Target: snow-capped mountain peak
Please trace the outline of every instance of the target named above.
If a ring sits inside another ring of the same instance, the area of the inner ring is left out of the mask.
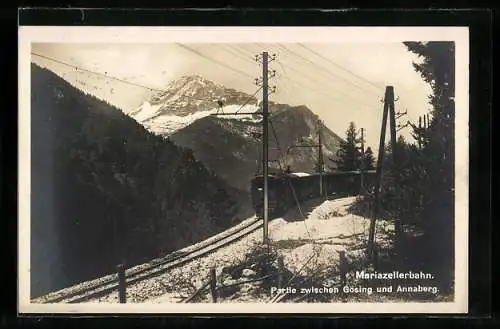
[[[258,110],[257,99],[245,93],[234,90],[213,82],[200,75],[185,75],[169,83],[165,89],[155,94],[134,111],[128,114],[151,131],[164,135],[168,135],[184,127],[201,118],[220,111],[227,112],[237,111],[241,106],[245,105],[243,110],[246,112],[254,112]],[[237,117],[241,119],[246,118]]]

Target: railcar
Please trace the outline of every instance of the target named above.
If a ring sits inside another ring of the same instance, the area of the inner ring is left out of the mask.
[[[320,185],[320,174],[312,174],[308,175],[293,173],[284,173],[282,174],[272,174],[268,175],[268,211],[270,218],[280,215],[295,205],[297,201],[300,203],[321,196]],[[356,195],[360,194],[361,188],[361,171],[351,171],[349,172],[329,172],[323,174],[323,188],[326,195],[331,198]],[[264,191],[263,176],[260,175],[253,178],[251,182],[251,194],[252,202],[256,215],[263,216]],[[363,185],[366,190],[372,189],[375,178],[375,171],[365,171],[363,174]]]

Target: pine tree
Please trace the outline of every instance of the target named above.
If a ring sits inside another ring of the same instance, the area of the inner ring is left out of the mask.
[[[356,170],[360,168],[360,153],[357,146],[359,141],[357,137],[357,133],[356,128],[354,122],[350,122],[348,129],[346,131],[346,140],[341,142],[339,150],[337,152],[337,159],[331,159],[337,166],[336,170],[347,171],[352,171]]]
[[[425,132],[425,145],[418,151],[420,166],[419,174],[423,204],[422,227],[427,238],[426,245],[434,252],[429,261],[441,275],[441,280],[446,289],[452,286],[453,278],[453,244],[454,195],[453,191],[454,183],[454,91],[455,87],[454,56],[454,42],[429,42],[425,44],[418,42],[404,42],[408,50],[416,54],[423,60],[419,63],[413,63],[414,68],[431,87],[432,91],[429,102],[432,107],[431,112],[432,119]]]
[[[373,152],[371,148],[372,147],[367,147],[367,149],[365,150],[363,162],[364,166],[363,165],[364,170],[372,170],[376,167],[374,167],[375,160]]]
[[[428,138],[429,143],[428,147],[432,149],[436,160],[436,170],[438,181],[444,189],[451,189],[453,184],[454,132],[454,43],[450,42],[430,42],[425,45],[419,42],[405,42],[405,44],[410,51],[423,58],[423,62],[413,64],[416,71],[420,73],[422,77],[432,88],[432,94],[430,97],[432,120],[429,127]]]

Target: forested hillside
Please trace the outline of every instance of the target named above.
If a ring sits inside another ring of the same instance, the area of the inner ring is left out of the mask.
[[[116,265],[123,261],[129,266],[200,240],[230,226],[238,210],[237,196],[235,192],[194,158],[191,150],[177,147],[166,138],[153,135],[134,120],[108,104],[73,87],[50,71],[32,64],[31,80],[31,293],[33,297],[114,271]]]
[[[173,133],[170,138],[178,145],[192,149],[197,159],[203,162],[206,167],[214,171],[230,185],[242,191],[249,191],[250,187],[249,182],[262,167],[262,123],[232,119],[216,118],[207,116]],[[305,106],[299,106],[293,107],[286,104],[277,104],[271,103],[269,107],[271,124],[269,130],[269,148],[269,165],[271,172],[277,172],[285,166],[290,166],[291,171],[312,173],[316,172],[318,160],[318,147],[294,147],[298,145],[316,145],[318,140],[317,133],[317,116]],[[323,153],[327,156],[334,157],[342,139],[327,128],[322,126]]]

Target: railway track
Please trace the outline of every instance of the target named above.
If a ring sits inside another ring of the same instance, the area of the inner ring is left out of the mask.
[[[216,250],[242,238],[247,235],[262,227],[263,223],[259,217],[224,235],[214,238],[208,239],[206,243],[184,252],[181,251],[172,253],[149,264],[143,268],[126,270],[125,274],[127,286],[152,278],[165,272],[171,269],[208,254]],[[115,273],[104,280],[83,288],[63,294],[53,293],[55,296],[43,298],[42,303],[78,303],[105,296],[118,289],[117,275]]]

